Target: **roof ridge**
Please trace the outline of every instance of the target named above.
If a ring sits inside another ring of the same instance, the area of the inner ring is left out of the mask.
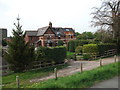
[[[46,28],[50,26],[48,26],[45,26],[43,27],[37,29]]]

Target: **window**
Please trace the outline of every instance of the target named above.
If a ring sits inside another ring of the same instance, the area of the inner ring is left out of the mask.
[[[50,38],[51,40],[51,36],[47,36],[48,41]]]
[[[66,29],[66,31],[69,31],[69,29]]]

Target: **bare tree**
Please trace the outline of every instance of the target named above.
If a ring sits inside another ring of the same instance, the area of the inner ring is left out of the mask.
[[[114,39],[118,39],[118,38],[120,35],[120,0],[101,0],[103,1],[101,7],[98,8],[96,7],[93,8],[95,11],[91,13],[93,16],[93,20],[90,22],[92,22],[92,26],[97,27],[97,26],[101,28],[101,29],[105,29],[111,31],[113,33],[113,37]]]

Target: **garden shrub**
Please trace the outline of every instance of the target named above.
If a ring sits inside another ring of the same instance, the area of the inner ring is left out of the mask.
[[[83,59],[86,60],[90,60],[91,59],[91,55],[89,54],[84,53],[83,55]]]
[[[67,50],[71,52],[75,52],[76,47],[78,46],[82,46],[86,44],[95,43],[91,40],[73,40],[69,41],[67,46]]]
[[[88,45],[84,45],[83,48],[83,53],[88,53],[93,54],[91,53],[97,54],[98,52],[98,48],[97,44],[86,44]]]
[[[86,44],[88,45],[84,45],[82,51],[84,52],[82,53],[90,54],[90,56],[93,60],[94,57],[95,59],[98,54],[98,48],[97,44]]]
[[[37,60],[41,60],[41,62],[50,63],[55,62],[55,64],[58,64],[63,63],[65,58],[66,58],[66,52],[67,54],[66,49],[66,47],[60,46],[58,47],[39,47],[36,52],[36,58]]]
[[[82,54],[82,46],[78,46],[77,48],[76,46],[75,52],[79,54]]]

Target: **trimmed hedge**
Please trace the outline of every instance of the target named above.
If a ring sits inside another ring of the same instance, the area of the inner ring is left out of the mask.
[[[96,57],[98,54],[98,48],[97,44],[86,44],[88,45],[84,45],[82,50],[83,52],[83,58],[86,59],[91,59],[96,58]]]
[[[64,62],[64,60],[66,57],[67,52],[66,47],[60,46],[58,47],[39,47],[36,52],[36,59],[39,60],[40,60],[45,63],[50,63],[55,62],[55,64],[59,64]]]
[[[97,55],[101,56],[105,55],[105,51],[112,50],[112,49],[116,49],[116,44],[110,43],[104,43],[100,44],[91,44],[83,45],[82,51],[84,52],[82,53],[90,54],[92,59],[94,56],[96,58]]]
[[[68,51],[73,52],[75,51],[75,42],[76,41],[72,40],[68,42]]]
[[[88,45],[84,45],[83,48],[83,53],[90,53],[91,54],[92,53],[97,54],[98,52],[98,48],[97,44],[86,44]]]
[[[70,41],[69,41],[67,46],[67,50],[71,52],[75,52],[76,47],[78,46],[82,46],[86,44],[94,43],[94,41],[90,40],[72,40]]]

